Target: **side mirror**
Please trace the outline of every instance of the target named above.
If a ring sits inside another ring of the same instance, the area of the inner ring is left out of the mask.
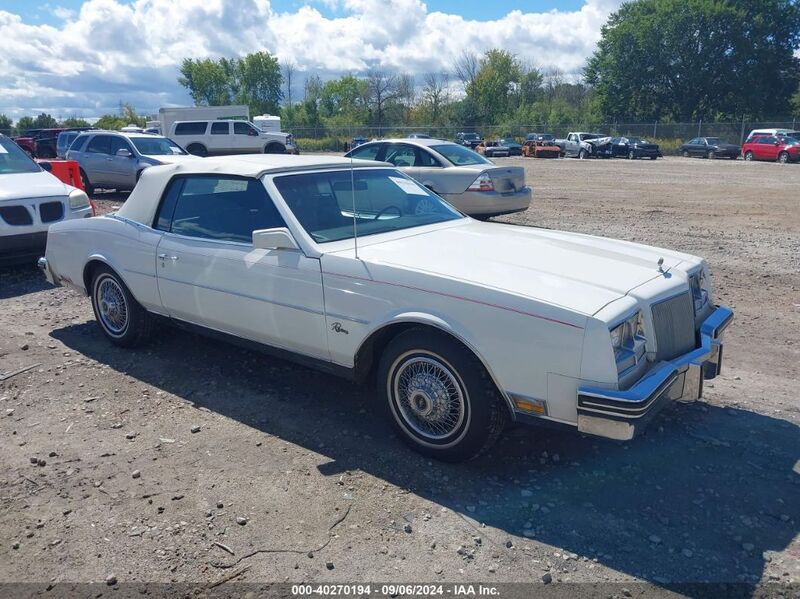
[[[257,230],[253,231],[252,238],[254,248],[272,250],[276,249],[297,250],[299,247],[288,229],[281,227],[279,228],[274,228]]]
[[[122,148],[118,150],[117,149],[116,156],[130,158],[132,157],[132,153],[128,149]]]
[[[781,142],[778,140],[777,139],[774,143],[775,146],[777,146],[781,145]]]

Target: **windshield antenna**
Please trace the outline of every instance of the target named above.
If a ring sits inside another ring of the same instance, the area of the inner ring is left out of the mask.
[[[359,260],[358,253],[357,228],[356,198],[355,195],[355,182],[353,160],[352,154],[349,156],[350,160],[351,189],[352,199],[353,221],[354,244],[355,260]]]

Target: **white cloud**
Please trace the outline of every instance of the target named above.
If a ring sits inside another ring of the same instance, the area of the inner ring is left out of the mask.
[[[527,13],[516,11],[494,21],[473,21],[457,15],[429,11],[421,0],[316,0],[293,12],[276,13],[268,0],[136,0],[131,4],[113,0],[86,0],[77,14],[66,9],[53,11],[63,22],[59,27],[26,24],[18,15],[0,10],[0,38],[10,50],[0,54],[0,111],[14,117],[45,110],[64,117],[70,115],[95,116],[115,109],[120,100],[132,102],[140,111],[155,111],[160,105],[189,102],[188,96],[176,81],[180,62],[184,57],[233,56],[264,49],[283,59],[292,59],[305,74],[320,72],[328,75],[377,67],[418,73],[450,69],[454,58],[465,49],[480,51],[499,45],[540,66],[557,66],[567,73],[578,73],[598,41],[601,25],[622,0],[587,0],[580,10]],[[335,8],[341,16],[325,17],[313,4]]]

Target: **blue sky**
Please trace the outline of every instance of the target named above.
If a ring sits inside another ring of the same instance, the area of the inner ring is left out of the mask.
[[[484,0],[427,0],[426,4],[430,12],[438,11],[460,15],[469,20],[492,20],[501,18],[514,10],[520,10],[526,12],[543,12],[555,9],[562,11],[574,11],[585,3],[581,0],[500,0],[491,2]],[[22,16],[24,21],[33,24],[43,24],[56,25],[62,21],[54,12],[55,7],[78,12],[84,0],[53,0],[49,2],[38,0],[0,0],[0,10],[5,10]],[[312,5],[324,15],[330,17],[340,16],[345,12],[341,9],[330,9],[326,2],[299,0],[271,0],[273,10],[280,12],[293,12],[305,5]]]
[[[155,114],[161,106],[188,105],[192,100],[178,81],[180,63],[186,58],[235,57],[258,51],[270,52],[282,62],[296,65],[292,99],[302,98],[303,81],[312,74],[328,79],[347,73],[361,75],[374,68],[413,75],[419,83],[427,73],[451,73],[456,60],[464,51],[482,53],[493,47],[503,47],[528,64],[544,69],[556,68],[567,77],[577,78],[596,47],[602,25],[624,0],[429,0],[423,4],[416,0],[132,0],[0,0],[0,39],[4,50],[0,55],[0,113],[14,118],[48,112],[59,118],[74,116],[90,118],[117,111],[120,102],[128,102],[142,114]],[[464,93],[452,77],[454,94]]]

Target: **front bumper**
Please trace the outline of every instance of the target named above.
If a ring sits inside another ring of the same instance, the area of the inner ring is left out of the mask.
[[[34,232],[11,235],[0,235],[0,265],[8,265],[31,262],[45,250],[47,238],[47,230]]]
[[[625,391],[612,390],[589,386],[583,386],[578,389],[578,431],[617,440],[629,440],[642,431],[648,421],[671,400],[693,401],[702,396],[703,381],[715,378],[721,371],[723,349],[722,334],[733,319],[733,310],[719,305],[702,323],[699,331],[700,347],[672,360],[655,365],[642,379]]]

